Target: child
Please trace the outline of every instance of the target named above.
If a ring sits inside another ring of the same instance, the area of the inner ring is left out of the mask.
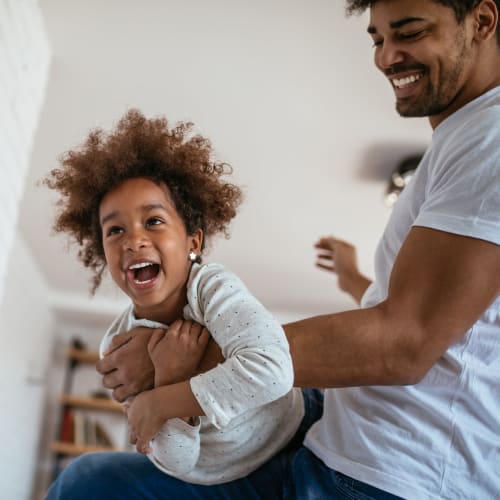
[[[114,322],[103,339],[101,351],[108,346],[112,336],[140,325],[156,328],[147,347],[155,369],[155,387],[136,396],[127,406],[131,440],[161,471],[188,482],[207,485],[227,482],[247,475],[272,457],[294,437],[304,415],[304,403],[301,391],[293,388],[293,371],[286,338],[280,325],[249,292],[238,278],[220,264],[200,264],[206,238],[225,232],[242,198],[239,188],[220,179],[227,171],[224,164],[213,162],[210,142],[202,137],[189,135],[191,124],[182,123],[171,129],[165,119],[146,119],[139,111],[131,110],[122,118],[114,132],[92,131],[82,148],[66,153],[60,168],[53,170],[46,180],[46,185],[62,194],[55,226],[56,231],[69,233],[80,245],[79,259],[94,272],[93,291],[97,288],[106,266],[116,284],[130,297],[132,303]],[[208,334],[191,323],[175,322],[182,317],[205,326],[220,347],[225,361],[206,373],[190,378],[196,359],[182,367],[172,368],[172,345],[176,345],[176,335],[194,329],[194,336],[203,350]],[[169,336],[168,324],[175,335]]]

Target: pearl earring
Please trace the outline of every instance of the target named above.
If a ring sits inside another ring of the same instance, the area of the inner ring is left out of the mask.
[[[195,262],[196,261],[198,257],[196,253],[193,251],[191,251],[188,256],[188,258],[191,262]]]

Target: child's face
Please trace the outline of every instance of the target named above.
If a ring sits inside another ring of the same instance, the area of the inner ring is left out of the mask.
[[[191,236],[186,233],[185,226],[172,201],[167,187],[158,185],[146,178],[134,178],[127,180],[105,195],[100,205],[99,215],[106,261],[112,277],[117,284],[132,300],[135,306],[134,310],[137,317],[168,323],[181,317],[182,309],[186,303],[186,286],[191,266],[188,256],[190,252],[200,253],[202,238],[202,230]]]

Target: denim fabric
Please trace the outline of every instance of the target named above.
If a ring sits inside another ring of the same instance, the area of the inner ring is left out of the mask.
[[[303,390],[305,406],[305,416],[294,438],[284,449],[268,462],[246,477],[227,483],[207,486],[187,483],[167,475],[155,467],[146,456],[137,453],[107,452],[85,454],[75,459],[63,470],[47,493],[46,500],[158,500],[162,499],[185,500],[233,500],[324,499],[334,498],[363,499],[390,499],[397,498],[336,473],[325,466],[310,452],[301,446],[305,434],[312,424],[321,417],[323,398],[321,391],[310,389]],[[332,487],[332,477],[337,479]]]
[[[157,469],[146,456],[136,453],[95,453],[83,455],[72,461],[60,475],[47,494],[47,500],[158,500],[162,499],[185,500],[223,500],[244,499],[253,500],[281,498],[281,489],[280,478],[282,474],[282,467],[280,461],[272,460],[263,467],[246,478],[222,484],[209,486],[186,483],[170,476]]]
[[[348,500],[395,500],[400,498],[337,472],[329,468],[307,448],[301,447],[295,455],[288,478],[284,487],[283,500],[323,500],[327,499]]]
[[[298,429],[295,435],[282,452],[296,451],[301,447],[306,434],[309,429],[316,421],[320,419],[323,413],[323,394],[322,390],[306,388],[302,390],[304,402],[304,416]]]

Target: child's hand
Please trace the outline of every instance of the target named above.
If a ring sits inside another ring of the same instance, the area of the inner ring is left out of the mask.
[[[129,439],[130,443],[135,444],[137,451],[144,454],[152,452],[151,441],[161,428],[165,421],[156,405],[156,398],[154,390],[149,390],[141,393],[124,404],[127,415],[129,428]]]
[[[205,351],[210,336],[208,330],[197,323],[189,320],[176,320],[167,331],[162,329],[155,329],[148,344],[148,352],[155,368],[155,387],[172,384],[186,380],[196,373],[196,369]]]

